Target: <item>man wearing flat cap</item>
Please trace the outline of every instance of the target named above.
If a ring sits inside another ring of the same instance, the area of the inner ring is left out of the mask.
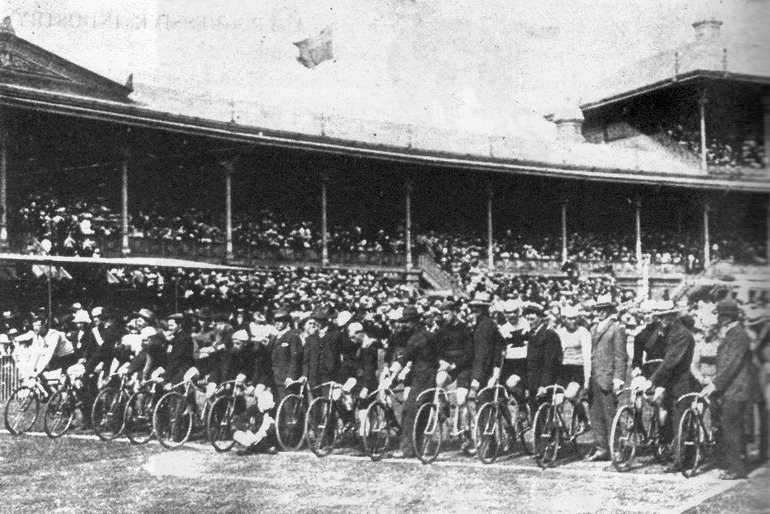
[[[591,329],[592,348],[589,387],[590,408],[589,417],[595,440],[596,448],[586,458],[593,461],[610,460],[609,437],[617,406],[617,399],[615,393],[623,387],[627,370],[627,336],[625,328],[614,316],[616,309],[610,294],[598,298],[594,306],[598,321]]]
[[[720,342],[717,352],[715,378],[700,392],[704,396],[712,395],[714,399],[713,405],[717,408],[715,412],[719,428],[717,439],[716,460],[719,467],[723,470],[719,478],[725,480],[746,478],[747,473],[744,457],[746,444],[744,430],[745,414],[756,385],[752,361],[751,340],[740,320],[738,303],[731,299],[724,299],[717,303],[716,310],[719,329]]]
[[[538,403],[544,400],[545,388],[557,382],[563,358],[563,351],[558,334],[548,326],[547,315],[539,305],[531,304],[524,307],[523,314],[530,327],[527,349],[527,381],[529,393],[529,405],[532,412],[536,411]]]

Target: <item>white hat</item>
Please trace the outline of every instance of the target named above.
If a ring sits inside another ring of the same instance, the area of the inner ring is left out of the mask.
[[[681,309],[676,306],[673,301],[669,300],[658,300],[652,308],[653,314],[657,315],[661,315],[673,313],[680,311]]]
[[[242,329],[241,329],[234,332],[231,337],[233,341],[247,341],[249,340],[249,336],[246,330]]]
[[[564,306],[561,311],[561,315],[566,318],[575,318],[579,316],[579,311],[577,307],[571,306]]]
[[[515,312],[523,306],[523,302],[520,300],[509,299],[511,300],[506,300],[503,304],[503,308],[504,312],[509,313]]]
[[[348,311],[340,311],[337,316],[336,321],[337,325],[341,327],[345,325],[352,319],[353,315],[353,314]]]
[[[363,327],[362,323],[354,322],[347,326],[349,336],[363,331]]]
[[[393,309],[388,312],[387,316],[390,321],[398,321],[403,315],[403,309],[401,308],[396,308],[398,309]]]
[[[86,311],[81,309],[81,310],[76,311],[73,318],[73,323],[90,323],[91,321],[89,315]]]
[[[91,316],[94,317],[100,317],[103,313],[103,308],[99,306],[95,307],[91,310]]]
[[[157,331],[155,328],[151,327],[144,327],[140,332],[139,336],[143,339],[147,339],[153,337],[157,335]]]

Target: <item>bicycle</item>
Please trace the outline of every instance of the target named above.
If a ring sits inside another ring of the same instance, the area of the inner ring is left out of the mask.
[[[563,441],[571,443],[575,454],[579,458],[583,457],[578,438],[584,431],[579,428],[579,421],[575,407],[576,401],[565,398],[565,389],[558,385],[550,385],[545,388],[546,392],[551,391],[551,400],[542,403],[536,412],[533,423],[533,454],[539,466],[544,469],[554,464],[556,460]],[[565,402],[571,403],[572,407],[568,422],[564,418],[563,406]]]
[[[132,444],[140,445],[148,442],[154,436],[153,423],[153,412],[162,391],[160,380],[148,380],[137,387],[129,397],[126,403],[123,415],[123,432]]]
[[[206,393],[200,388],[191,379],[172,386],[158,401],[153,412],[153,428],[154,434],[164,448],[173,449],[178,448],[188,441],[195,427],[205,427],[205,422],[211,402],[206,398],[201,409],[198,403],[197,397]],[[183,388],[183,392],[178,391],[179,387]]]
[[[308,408],[305,423],[305,437],[309,448],[318,458],[328,455],[334,448],[340,436],[351,430],[351,424],[345,424],[340,431],[338,426],[341,419],[338,403],[342,394],[342,387],[338,382],[330,381],[314,387],[311,392],[327,390],[327,392],[314,398]]]
[[[13,391],[6,402],[4,416],[5,428],[13,435],[20,435],[30,430],[38,419],[41,405],[47,403],[55,391],[51,384],[57,384],[60,379],[47,379],[42,372],[18,387]]]
[[[125,409],[127,403],[133,391],[126,375],[112,374],[108,380],[106,385],[101,388],[94,401],[91,411],[92,426],[97,436],[103,440],[111,440],[117,438],[123,430]]]
[[[710,401],[698,393],[688,393],[678,398],[677,403],[692,398],[691,405],[683,412],[678,429],[678,446],[679,462],[682,474],[687,478],[696,475],[703,462],[712,454],[716,441],[712,430],[706,423],[704,418],[705,414],[710,408]]]
[[[220,384],[215,393],[215,399],[208,410],[206,421],[206,428],[207,438],[217,452],[228,452],[236,443],[232,437],[234,432],[233,423],[235,417],[245,411],[245,395],[246,387],[243,382],[229,380]]]
[[[529,421],[529,409],[527,403],[521,404],[509,394],[504,386],[498,384],[493,386],[483,388],[477,392],[477,398],[491,395],[491,399],[482,403],[477,412],[474,423],[477,458],[486,464],[492,463],[502,454],[510,450],[514,442],[518,441],[521,447],[522,453],[529,454],[529,450],[526,443],[524,433],[531,428]]]
[[[660,463],[664,462],[667,454],[667,445],[662,441],[661,432],[661,409],[659,404],[652,399],[652,395],[648,394],[639,386],[633,383],[631,387],[621,389],[615,394],[619,397],[629,392],[631,400],[630,404],[624,405],[618,409],[613,420],[610,439],[610,452],[613,465],[620,472],[626,471],[631,468],[639,449],[652,449],[655,460]],[[644,420],[646,411],[649,420],[646,427]],[[650,408],[645,409],[645,405]]]
[[[77,409],[82,410],[83,405],[82,398],[83,385],[81,377],[76,376],[78,371],[65,370],[59,382],[60,386],[56,392],[52,395],[47,404],[44,414],[44,431],[51,438],[59,438],[69,431],[75,419]]]
[[[379,461],[386,455],[390,441],[391,435],[399,436],[403,430],[397,420],[392,406],[394,401],[401,403],[393,390],[387,387],[383,387],[367,395],[366,402],[374,398],[367,408],[365,413],[362,439],[365,453],[369,456],[372,461]]]
[[[451,423],[447,428],[449,439],[458,439],[464,436],[469,436],[474,433],[473,426],[461,430],[459,426],[461,409],[454,403],[449,401],[449,395],[456,394],[456,390],[448,391],[440,387],[426,389],[419,394],[416,401],[420,406],[416,412],[414,425],[412,429],[412,441],[413,449],[419,460],[424,464],[428,464],[434,461],[440,453],[444,438],[444,427],[451,419]],[[425,401],[429,396],[433,397],[432,401]]]
[[[307,410],[312,399],[306,379],[303,377],[295,381],[290,382],[286,389],[298,386],[300,390],[296,393],[288,394],[279,402],[276,414],[276,432],[278,443],[284,451],[296,451],[301,447],[305,439],[305,426]]]

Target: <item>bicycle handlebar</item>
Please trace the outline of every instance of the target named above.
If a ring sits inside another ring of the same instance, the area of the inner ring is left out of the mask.
[[[561,393],[565,393],[566,391],[564,387],[557,384],[552,384],[554,385],[545,386],[546,393],[549,390],[553,390],[554,394],[558,394],[558,390],[562,391],[561,392]]]
[[[700,393],[694,392],[692,393],[688,393],[681,396],[676,400],[677,404],[689,398],[693,399],[694,403],[703,402],[706,406],[710,406],[710,402],[708,397],[700,395]]]

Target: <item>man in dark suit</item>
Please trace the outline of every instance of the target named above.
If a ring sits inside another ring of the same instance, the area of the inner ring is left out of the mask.
[[[598,321],[591,329],[592,344],[591,359],[591,376],[589,381],[590,423],[594,433],[596,448],[585,459],[594,461],[609,460],[609,437],[617,406],[616,392],[624,386],[628,359],[626,343],[627,339],[625,328],[614,316],[616,308],[610,295],[598,297],[595,307]]]
[[[164,373],[164,377],[166,381],[172,384],[177,384],[183,381],[185,373],[195,365],[194,355],[195,347],[192,337],[191,330],[192,321],[179,312],[168,316],[166,320],[167,330],[164,335],[169,342],[169,351],[166,369]]]
[[[674,461],[667,471],[672,472],[679,472],[678,444],[676,444],[676,432],[685,406],[675,401],[682,395],[696,391],[698,384],[690,369],[694,353],[695,343],[692,332],[686,327],[680,314],[680,310],[670,301],[660,301],[654,310],[654,315],[658,318],[662,332],[664,352],[661,363],[650,377],[647,383],[647,388],[655,388],[655,398],[662,398],[662,408],[668,413],[661,428],[661,437],[664,443],[672,443],[674,454]]]
[[[109,374],[114,350],[122,336],[122,332],[115,324],[114,316],[104,311],[103,307],[96,307],[91,311],[92,326],[87,329],[82,339],[82,358],[84,362],[85,373],[84,378],[84,399],[83,403],[85,424],[90,424],[90,410],[98,392],[99,384],[99,374],[103,372],[106,378]]]
[[[286,388],[291,382],[296,380],[302,375],[303,355],[303,348],[298,331],[291,326],[291,317],[288,311],[279,308],[274,315],[274,322],[278,333],[268,344],[272,384],[274,389],[276,404],[280,403],[286,393]]]
[[[527,381],[529,393],[529,404],[531,411],[535,412],[539,402],[545,401],[546,387],[556,384],[563,359],[563,352],[561,342],[557,333],[548,326],[548,320],[543,308],[538,305],[531,304],[524,307],[523,316],[530,326],[530,331],[528,335],[527,356]]]
[[[715,396],[720,429],[717,441],[717,463],[723,470],[718,478],[728,480],[745,478],[747,474],[744,460],[745,448],[744,422],[746,410],[756,384],[753,369],[750,337],[739,320],[739,309],[737,303],[733,300],[726,299],[719,302],[716,308],[721,341],[717,351],[716,365],[717,371],[713,381],[702,390],[701,394],[705,396],[711,394]]]

